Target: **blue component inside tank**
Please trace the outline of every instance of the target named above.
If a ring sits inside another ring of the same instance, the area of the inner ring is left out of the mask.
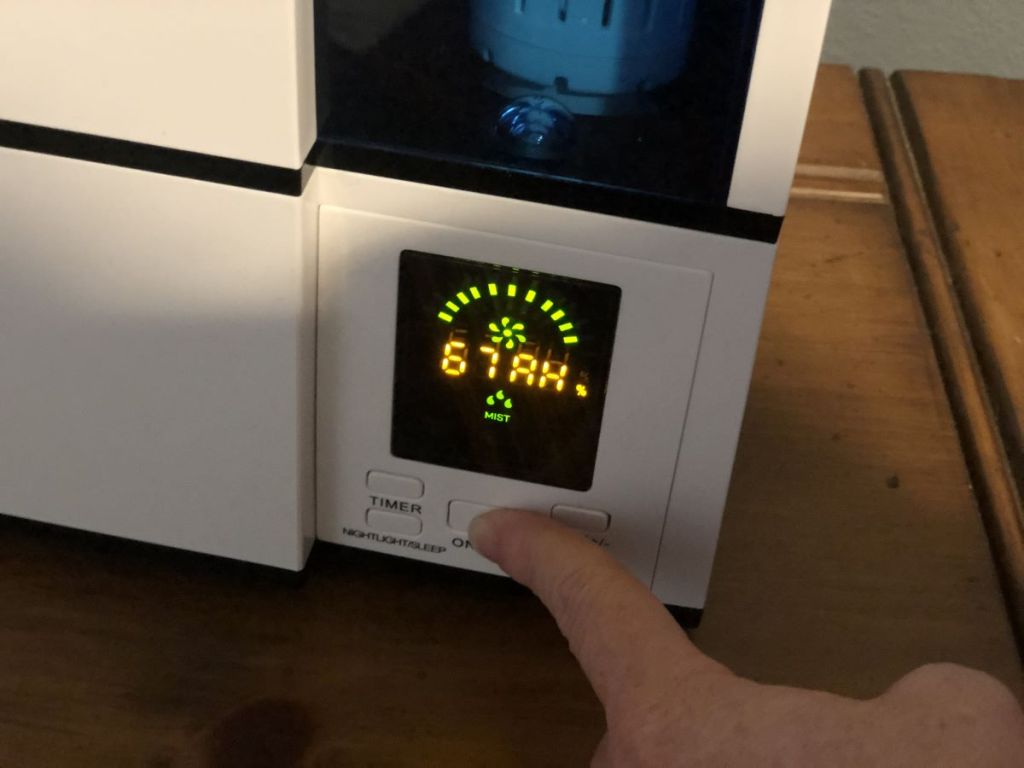
[[[334,167],[677,224],[691,209],[725,209],[764,0],[374,0],[316,0],[319,140],[312,162]]]
[[[547,158],[556,159],[562,157],[569,151],[574,135],[574,118],[571,112],[558,101],[551,97],[534,95],[516,98],[501,110],[496,123],[496,137],[509,152],[522,157]]]

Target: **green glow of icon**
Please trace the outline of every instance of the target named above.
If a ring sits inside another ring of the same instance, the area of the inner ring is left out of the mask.
[[[564,337],[563,340],[565,344],[570,345],[577,344],[579,341],[578,337],[574,336],[570,336],[568,337]]]
[[[507,397],[503,390],[499,390],[496,394],[492,395],[487,398],[486,403],[488,406],[493,407],[500,405],[506,410],[512,410],[513,406],[513,401],[511,398]]]
[[[526,343],[526,337],[524,333],[526,327],[524,323],[514,321],[508,317],[502,317],[500,322],[493,322],[489,323],[488,328],[491,332],[490,340],[496,344],[503,345],[507,349],[511,350],[516,347],[516,342],[522,343]]]
[[[474,286],[469,289],[472,296],[474,300],[478,300],[481,298],[481,294],[477,287]]]
[[[510,297],[516,297],[517,293],[517,285],[513,283],[509,283],[507,290],[507,295]]]
[[[453,321],[453,316],[443,311],[438,314],[439,318],[445,322],[450,323]]]
[[[466,305],[470,303],[470,300],[467,295],[463,292],[458,292],[457,297],[462,304]]]
[[[497,284],[493,283],[488,283],[488,291],[490,296],[498,296],[498,288]]]
[[[550,316],[553,321],[558,321],[565,317],[565,312],[561,310],[558,310]]]
[[[528,303],[533,303],[537,295],[535,290],[530,289],[527,293],[523,299]]]
[[[452,312],[456,313],[459,311],[460,307],[452,301],[447,301],[446,305]]]
[[[573,325],[570,321],[559,326],[559,330],[563,332],[571,330],[575,327]]]
[[[554,305],[554,301],[548,300],[542,304],[541,308],[544,313],[548,312]]]

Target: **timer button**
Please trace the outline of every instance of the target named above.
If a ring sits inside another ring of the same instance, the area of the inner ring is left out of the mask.
[[[459,501],[452,501],[449,506],[448,519],[448,526],[456,531],[467,532],[471,521],[476,517],[496,507],[474,503]]]
[[[604,512],[562,505],[558,505],[553,508],[552,513],[553,518],[572,528],[583,531],[597,533],[607,531],[610,525],[610,515]]]
[[[410,536],[417,536],[422,532],[423,524],[420,516],[381,509],[372,508],[367,510],[366,519],[367,526],[371,529],[379,532]]]
[[[408,499],[417,499],[422,497],[424,493],[424,485],[422,481],[416,478],[398,475],[377,471],[370,471],[367,476],[367,486],[370,491],[380,495]]]

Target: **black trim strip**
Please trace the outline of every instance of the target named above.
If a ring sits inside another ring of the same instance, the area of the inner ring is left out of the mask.
[[[290,196],[301,196],[305,181],[303,171],[186,151],[10,121],[0,120],[0,146],[15,149],[104,164]]]
[[[681,627],[685,630],[690,630],[699,628],[705,610],[686,607],[677,606],[665,603],[665,607]]]
[[[308,161],[319,166],[434,185],[647,221],[683,228],[768,243],[777,243],[784,218],[715,205],[687,203],[665,196],[582,183],[566,179],[515,172],[497,167],[477,166],[394,152],[378,148],[336,143],[320,140],[314,148]]]

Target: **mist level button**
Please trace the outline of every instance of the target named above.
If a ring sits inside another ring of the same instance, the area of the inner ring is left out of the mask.
[[[583,531],[597,533],[607,531],[610,525],[610,515],[604,512],[562,505],[557,505],[552,510],[553,518],[572,528]]]
[[[378,495],[394,497],[405,499],[417,499],[422,497],[424,493],[424,485],[422,480],[411,477],[397,475],[379,471],[370,471],[367,476],[367,486],[370,491]]]

